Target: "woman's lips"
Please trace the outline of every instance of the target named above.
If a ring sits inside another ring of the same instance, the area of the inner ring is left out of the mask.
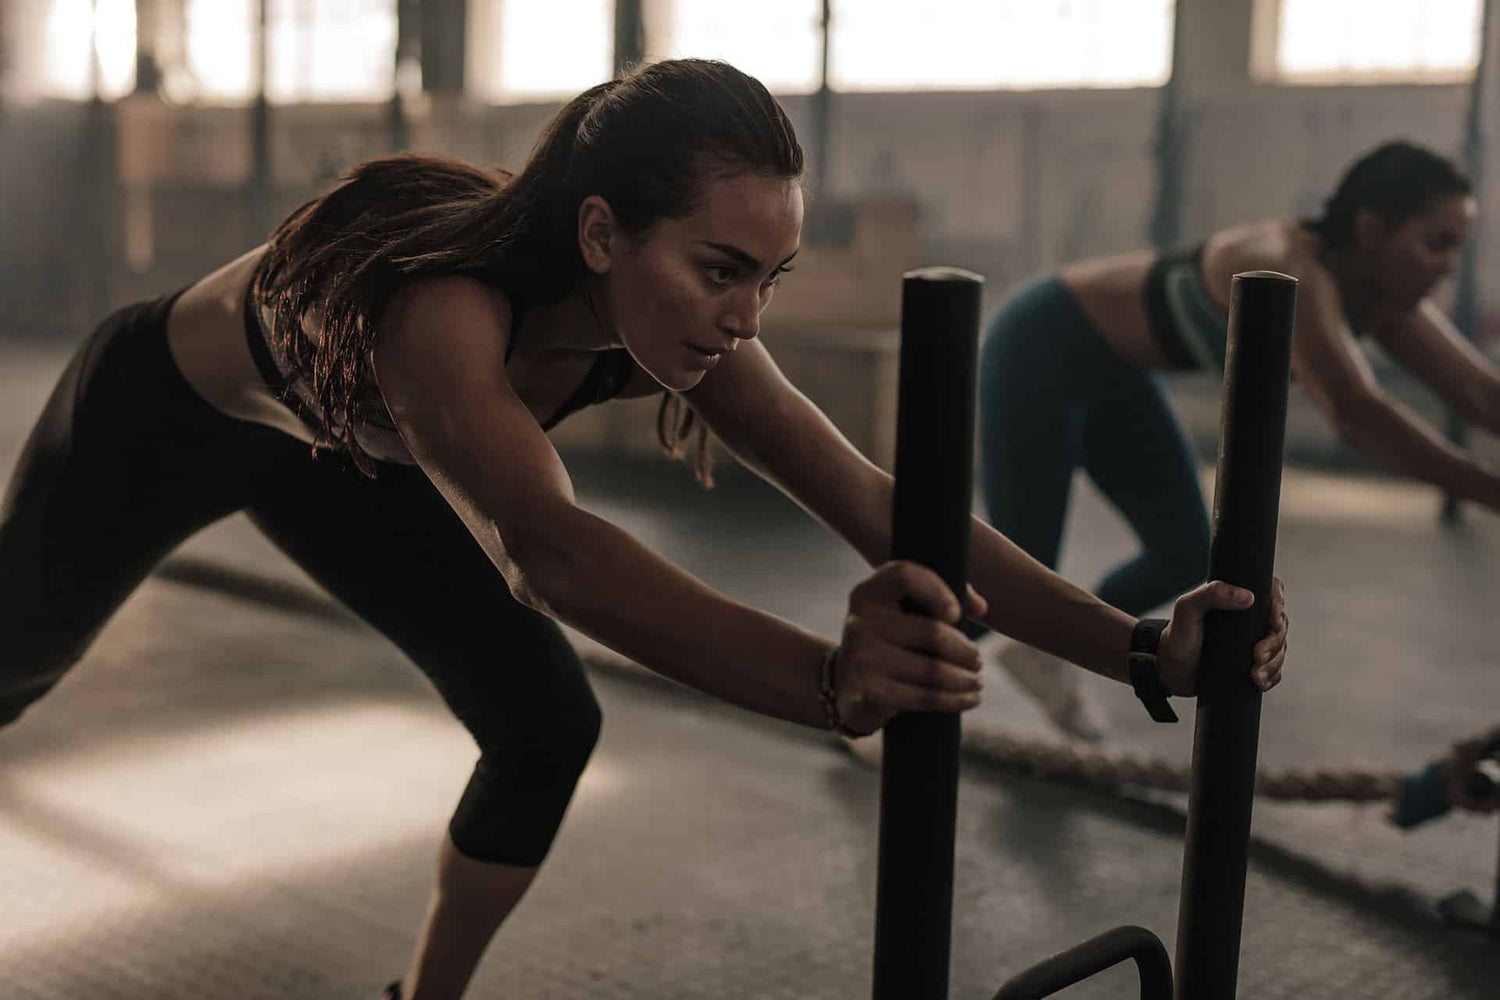
[[[716,365],[722,356],[723,351],[707,349],[691,343],[687,345],[694,355],[697,365],[706,369]]]

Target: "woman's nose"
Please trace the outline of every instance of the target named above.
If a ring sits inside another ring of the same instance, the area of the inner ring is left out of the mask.
[[[725,312],[721,318],[721,328],[735,337],[742,340],[752,339],[758,336],[761,310],[759,300],[755,299],[748,301],[736,301],[733,306]]]

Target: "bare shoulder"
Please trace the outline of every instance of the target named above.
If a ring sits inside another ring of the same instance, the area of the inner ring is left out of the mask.
[[[1251,269],[1282,270],[1291,265],[1297,255],[1297,235],[1285,219],[1268,219],[1238,225],[1219,230],[1206,240],[1204,247],[1205,267],[1211,271],[1231,270],[1235,272]]]
[[[454,346],[465,344],[472,348],[497,347],[503,353],[512,329],[513,314],[509,297],[502,291],[477,279],[452,274],[415,279],[405,283],[392,295],[380,319],[381,342],[402,341],[418,338],[429,343],[438,342]]]
[[[378,320],[379,327],[371,355],[375,378],[390,414],[411,444],[413,430],[406,425],[418,411],[456,407],[481,410],[514,393],[504,364],[512,327],[510,302],[503,293],[472,278],[440,276],[410,281],[395,291]]]
[[[1331,276],[1321,262],[1317,237],[1307,231],[1294,219],[1276,218],[1234,226],[1216,233],[1205,242],[1203,266],[1204,276],[1216,298],[1227,301],[1231,279],[1235,274],[1255,270],[1270,270],[1294,276],[1303,290],[1323,293],[1333,288]]]

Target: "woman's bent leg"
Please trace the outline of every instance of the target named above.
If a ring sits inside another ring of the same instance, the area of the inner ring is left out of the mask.
[[[1078,389],[1080,365],[1097,337],[1065,287],[1054,278],[1032,283],[1016,294],[988,325],[979,361],[979,483],[989,523],[1029,554],[1051,568],[1056,568],[1074,471],[1080,459],[1082,409]],[[1015,642],[1000,648],[996,661],[1060,729],[1082,739],[1099,739],[1104,727],[1098,712],[1082,694],[1080,669],[1054,657]],[[965,631],[977,638],[984,630],[972,625]]]
[[[0,726],[13,721],[31,704],[51,690],[83,654],[116,609],[164,555],[196,530],[236,509],[242,500],[236,469],[234,425],[197,396],[173,366],[164,336],[168,299],[124,308],[111,316],[84,344],[62,375],[37,422],[12,473],[0,511],[0,699]]]
[[[1132,377],[1123,374],[1112,383],[1109,395],[1090,410],[1084,431],[1085,466],[1091,478],[1125,518],[1142,542],[1140,554],[1112,569],[1097,586],[1100,598],[1136,616],[1171,600],[1205,580],[1208,563],[1210,528],[1199,482],[1195,451],[1172,411],[1161,376],[1135,372]]]
[[[332,459],[314,463],[292,490],[250,508],[251,520],[330,592],[391,639],[420,667],[476,741],[480,754],[440,849],[437,886],[405,982],[405,1000],[459,997],[491,937],[522,896],[548,852],[600,731],[601,715],[579,659],[554,621],[514,600],[499,573],[459,519],[419,470],[382,465],[375,481],[361,480]]]

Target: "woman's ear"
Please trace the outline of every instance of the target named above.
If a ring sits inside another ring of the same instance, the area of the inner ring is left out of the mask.
[[[612,268],[615,256],[620,250],[622,242],[613,210],[605,199],[597,195],[590,195],[582,201],[579,207],[577,221],[577,235],[580,251],[584,262],[591,272],[601,275],[609,272]]]

